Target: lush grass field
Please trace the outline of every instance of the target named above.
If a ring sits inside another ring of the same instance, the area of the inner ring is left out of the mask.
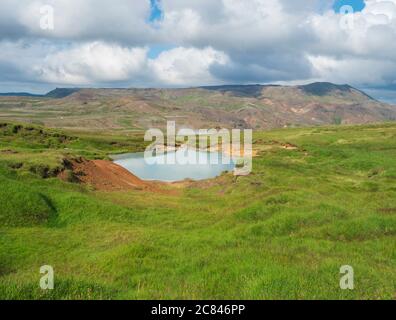
[[[396,299],[396,124],[353,127],[338,126],[321,128],[291,129],[255,133],[254,146],[259,152],[253,163],[253,174],[236,179],[230,174],[181,189],[174,196],[140,191],[118,192],[99,192],[78,184],[63,182],[53,176],[59,169],[65,156],[81,156],[100,159],[112,152],[141,150],[143,140],[141,135],[125,137],[108,134],[64,134],[57,131],[23,127],[15,130],[15,125],[2,126],[0,133],[0,299],[11,299],[267,299]],[[41,265],[52,265],[55,272],[55,290],[43,292],[39,287]],[[339,287],[341,265],[351,265],[355,272],[355,290],[345,291]],[[280,142],[298,145],[296,150],[282,149]]]

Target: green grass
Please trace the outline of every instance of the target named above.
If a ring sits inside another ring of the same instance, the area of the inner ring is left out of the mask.
[[[112,152],[141,150],[144,146],[140,135],[124,137],[104,132],[102,136],[74,132],[61,141],[55,139],[53,130],[31,133],[28,142],[23,137],[24,129],[12,134],[11,124],[0,137],[0,150],[13,150],[19,153],[0,152],[0,298],[7,299],[296,299],[395,299],[396,288],[396,124],[365,126],[341,126],[256,132],[254,148],[260,152],[253,162],[253,173],[235,180],[230,174],[183,189],[176,195],[156,194],[143,191],[117,192],[99,192],[77,184],[63,182],[53,177],[43,178],[39,173],[29,170],[28,161],[50,166],[60,165],[63,156],[105,157]],[[355,289],[347,292],[339,288],[339,270],[342,265],[352,265],[355,272]],[[39,287],[41,265],[53,265],[55,273],[55,290],[43,292]],[[298,150],[284,150],[279,143],[297,144]],[[14,167],[19,160],[21,167]]]

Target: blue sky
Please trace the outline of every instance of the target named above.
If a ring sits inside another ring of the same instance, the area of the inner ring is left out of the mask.
[[[365,4],[364,0],[336,0],[334,4],[334,10],[337,12],[339,12],[340,8],[345,5],[351,5],[354,9],[356,11],[360,11],[364,9],[365,5]]]
[[[153,23],[160,20],[162,16],[162,11],[160,5],[160,0],[150,0],[151,8],[151,13],[149,19],[150,22]],[[158,57],[159,56],[161,52],[169,50],[175,47],[174,45],[163,45],[157,44],[159,45],[151,45],[149,48],[148,56],[150,59],[154,59]]]
[[[151,6],[151,14],[149,20],[152,22],[161,18],[162,14],[162,12],[160,6],[159,0],[150,0]]]
[[[176,47],[175,45],[170,45],[172,44],[166,45],[159,44],[157,45],[151,45],[149,48],[148,56],[150,59],[154,59],[158,57],[162,52],[170,50]]]

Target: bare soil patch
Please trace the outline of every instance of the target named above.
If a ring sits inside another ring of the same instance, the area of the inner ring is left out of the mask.
[[[116,191],[139,190],[143,190],[161,193],[171,193],[171,190],[164,190],[160,187],[165,185],[158,182],[153,182],[143,181],[122,167],[110,161],[104,160],[88,160],[80,158],[81,159],[67,160],[67,170],[62,171],[59,175],[60,178],[64,180],[68,180],[68,173],[72,172],[73,175],[80,183],[92,185],[96,190],[105,191]]]

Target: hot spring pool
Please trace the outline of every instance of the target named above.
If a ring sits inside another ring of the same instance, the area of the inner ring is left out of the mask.
[[[139,153],[132,153],[112,156],[114,162],[126,169],[136,176],[143,180],[155,180],[169,182],[181,181],[185,179],[202,180],[216,177],[225,171],[231,171],[235,168],[235,164],[229,156],[219,152],[210,152],[198,151],[191,149],[186,149],[182,148],[174,152],[169,152],[145,158],[143,152]],[[172,158],[176,161],[171,163]]]

